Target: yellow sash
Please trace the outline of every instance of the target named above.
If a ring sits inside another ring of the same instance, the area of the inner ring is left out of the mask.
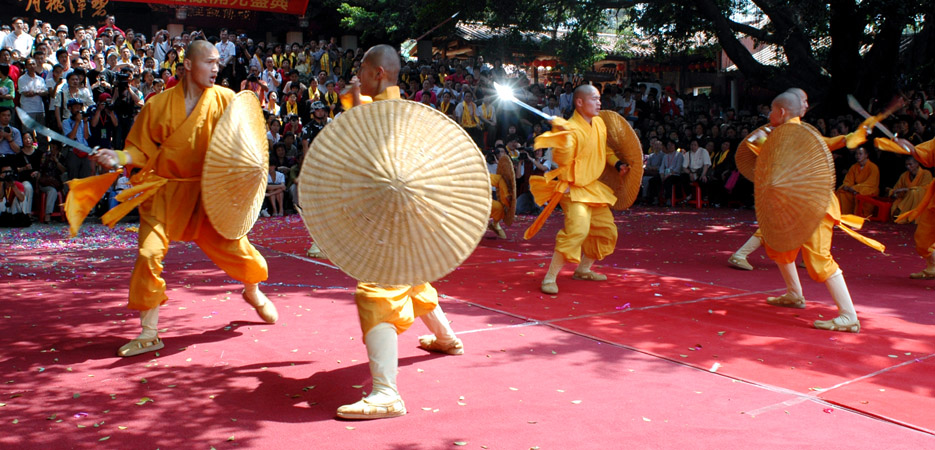
[[[476,105],[472,103],[469,105],[465,104],[462,106],[461,125],[465,128],[474,128],[478,126],[478,120],[476,116]]]

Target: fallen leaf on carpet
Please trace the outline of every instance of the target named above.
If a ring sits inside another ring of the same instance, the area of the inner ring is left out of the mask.
[[[463,441],[456,441],[455,440],[454,445],[459,446],[463,446],[467,445],[467,442]]]
[[[574,400],[572,401],[571,402],[571,403],[575,404],[579,404],[583,401],[579,400]]]
[[[155,401],[148,397],[144,397],[134,404],[141,406],[149,402],[153,402]]]
[[[651,422],[651,419],[650,419],[646,417],[642,417],[642,420],[647,422]]]
[[[125,430],[129,427],[123,426],[118,426],[118,429],[123,430]]]

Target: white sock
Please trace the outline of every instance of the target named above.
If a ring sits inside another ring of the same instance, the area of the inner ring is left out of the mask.
[[[249,303],[256,308],[262,307],[266,302],[265,296],[258,295],[259,291],[259,283],[253,284],[244,284],[244,296],[254,300],[258,303],[255,304],[248,302]]]
[[[826,282],[826,286],[837,306],[840,316],[847,318],[849,322],[857,321],[857,317],[855,308],[841,270],[839,268]]]
[[[800,298],[804,297],[795,263],[781,264],[783,263],[776,263],[780,271],[786,286],[787,292],[795,294]]]
[[[557,252],[555,252],[551,261],[548,271],[543,280],[543,284],[548,283],[554,283],[556,280],[558,275],[565,263],[565,259],[564,256]]]
[[[148,310],[140,311],[140,316],[142,328],[142,331],[136,339],[145,340],[150,340],[156,338],[158,333],[158,320],[159,306]]]
[[[368,355],[373,387],[372,391],[366,398],[376,403],[391,403],[400,397],[397,388],[396,382],[398,366],[398,339],[396,329],[393,325],[384,322],[376,325],[366,334],[365,339]]]
[[[751,253],[759,248],[762,244],[761,240],[756,236],[752,236],[745,244],[734,253],[734,256],[739,258],[746,259]]]
[[[926,271],[930,271],[935,270],[935,252],[933,252],[927,259],[926,257],[927,268],[926,266]]]
[[[591,272],[591,268],[595,260],[585,255],[581,255],[581,260],[576,268],[576,272],[581,273],[586,273]]]
[[[439,305],[429,313],[421,316],[422,321],[431,332],[435,335],[437,342],[444,344],[449,344],[453,342],[457,339],[440,305]]]

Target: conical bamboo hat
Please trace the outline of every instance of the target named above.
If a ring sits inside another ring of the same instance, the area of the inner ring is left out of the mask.
[[[756,162],[755,187],[756,215],[766,243],[773,249],[781,252],[795,250],[805,243],[819,225],[825,214],[833,193],[835,176],[832,156],[820,135],[805,125],[798,123],[787,123],[773,129],[762,148]]]
[[[247,234],[257,219],[265,194],[268,178],[269,152],[263,113],[256,95],[248,90],[236,94],[217,124],[207,150],[202,175],[202,202],[210,222],[220,235],[229,239],[237,239]]]
[[[738,171],[751,182],[755,182],[755,171],[757,156],[757,150],[750,145],[752,140],[759,131],[763,131],[768,133],[772,130],[768,124],[760,127],[742,140],[738,146],[735,156],[735,161]]]
[[[506,208],[503,220],[507,226],[512,225],[515,219],[516,201],[516,181],[515,172],[512,159],[508,155],[504,155],[499,158],[497,168],[497,174],[501,176],[506,184],[508,189],[507,195],[510,197]],[[504,194],[498,192],[498,196]],[[502,203],[503,198],[500,197]]]
[[[613,191],[618,201],[611,207],[616,210],[625,210],[631,206],[639,194],[643,173],[643,153],[639,139],[627,121],[618,113],[608,110],[602,110],[599,115],[605,123],[607,130],[607,144],[614,152],[617,157],[630,166],[629,170],[621,179],[619,172],[610,167],[606,167],[599,180],[610,187]]]
[[[299,182],[299,195],[305,221],[312,236],[333,263],[357,280],[392,285],[412,285],[436,280],[452,270],[471,254],[486,230],[491,205],[490,182],[485,160],[467,133],[452,120],[435,110],[419,103],[402,100],[385,100],[355,107],[341,114],[316,137],[304,160]]]

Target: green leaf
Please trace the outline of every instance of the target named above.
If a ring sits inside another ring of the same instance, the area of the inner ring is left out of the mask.
[[[154,402],[154,400],[148,397],[144,397],[139,400],[141,401],[136,402],[136,405],[140,405],[141,406],[147,403],[148,402]]]
[[[106,436],[101,438],[100,437],[99,441],[105,441],[111,438],[109,437],[111,436]]]

